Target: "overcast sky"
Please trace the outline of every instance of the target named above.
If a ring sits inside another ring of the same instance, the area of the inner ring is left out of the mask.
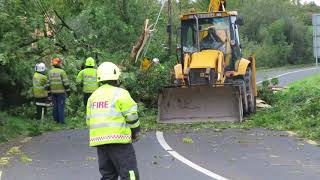
[[[320,5],[320,0],[301,0],[301,2],[309,2],[313,1],[318,5]]]

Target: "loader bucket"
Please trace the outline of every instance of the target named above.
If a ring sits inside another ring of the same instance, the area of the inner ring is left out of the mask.
[[[159,95],[158,106],[158,122],[163,123],[189,123],[196,122],[215,121],[231,122],[242,121],[243,113],[242,103],[239,86],[233,86],[222,86],[214,87],[204,86],[182,87],[174,87],[164,88]]]

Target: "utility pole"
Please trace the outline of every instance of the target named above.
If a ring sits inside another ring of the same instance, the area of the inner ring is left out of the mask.
[[[313,44],[314,56],[316,60],[316,65],[318,68],[318,59],[320,47],[319,48],[320,32],[318,31],[320,28],[320,14],[313,14],[312,16],[313,32]]]
[[[173,27],[172,22],[173,24],[172,19],[172,1],[170,0],[168,0],[168,23],[167,27],[168,37],[168,55],[170,56],[172,52],[172,29]]]

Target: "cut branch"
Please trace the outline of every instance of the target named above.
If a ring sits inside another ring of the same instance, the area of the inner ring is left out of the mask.
[[[150,34],[153,30],[151,29],[153,25],[148,25],[149,23],[149,19],[146,19],[143,31],[139,38],[133,47],[131,51],[131,56],[130,54],[131,61],[137,62],[137,58],[138,59],[141,52],[150,36]]]
[[[67,28],[67,29],[71,31],[75,39],[78,39],[78,37],[74,30],[70,27],[58,13],[57,11],[53,9],[53,10],[56,15],[60,20],[62,24],[62,26]]]

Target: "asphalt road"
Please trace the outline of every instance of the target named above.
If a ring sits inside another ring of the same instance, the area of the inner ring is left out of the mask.
[[[166,133],[165,138],[172,148],[183,156],[203,167],[219,175],[232,180],[308,180],[316,180],[320,179],[320,151],[319,147],[307,144],[300,140],[289,136],[286,132],[274,132],[261,129],[246,130],[238,129],[228,129],[220,132],[215,132],[212,130],[203,130],[195,132],[185,133]],[[182,139],[186,137],[193,139],[194,143],[190,144],[183,143]]]
[[[16,180],[20,179],[29,180],[95,180],[99,179],[99,175],[97,161],[92,159],[97,157],[95,148],[89,148],[88,143],[87,130],[80,130],[78,131],[68,131],[53,133],[49,133],[42,136],[36,137],[22,148],[22,152],[32,158],[32,163],[23,163],[18,157],[14,158],[9,167],[4,170],[2,180]],[[141,176],[141,180],[169,180],[180,179],[177,177],[189,177],[183,179],[199,179],[203,180],[210,179],[196,171],[190,170],[187,166],[171,157],[166,151],[164,151],[158,143],[156,138],[155,133],[148,133],[142,137],[141,141],[135,144],[134,144],[136,151],[139,164],[139,169]]]
[[[167,132],[164,136],[168,144],[177,152],[194,163],[199,165],[206,169],[226,178],[234,180],[281,180],[285,179],[296,180],[316,180],[320,179],[320,148],[316,146],[308,144],[297,138],[288,136],[285,132],[276,132],[259,129],[249,130],[230,129],[222,131],[206,130],[187,132]],[[65,131],[48,133],[38,137],[33,138],[30,142],[25,143],[21,148],[22,152],[33,160],[30,163],[24,162],[17,156],[14,157],[9,165],[4,168],[0,169],[0,180],[16,180],[20,179],[29,180],[95,180],[100,179],[96,157],[96,149],[88,147],[88,135],[87,130],[77,130],[75,131]],[[195,180],[193,179],[202,180],[213,179],[206,175],[197,171],[171,156],[167,151],[162,148],[158,141],[154,132],[149,132],[142,137],[140,141],[134,144],[136,150],[141,180]],[[285,85],[289,82],[300,79],[312,74],[319,72],[319,68],[286,75],[280,77],[280,85]],[[290,70],[276,70],[263,72],[259,72],[257,78],[259,82],[264,79],[266,75],[270,78],[284,73],[296,71],[292,69]],[[194,143],[188,144],[182,142],[183,137],[189,137],[193,139]]]
[[[274,70],[258,71],[257,74],[257,82],[261,82],[266,79],[269,79],[274,77],[278,77],[279,79],[279,85],[281,86],[285,86],[292,82],[304,79],[304,78],[315,74],[320,73],[320,68],[312,67],[307,67],[309,68],[290,69],[282,69]]]

